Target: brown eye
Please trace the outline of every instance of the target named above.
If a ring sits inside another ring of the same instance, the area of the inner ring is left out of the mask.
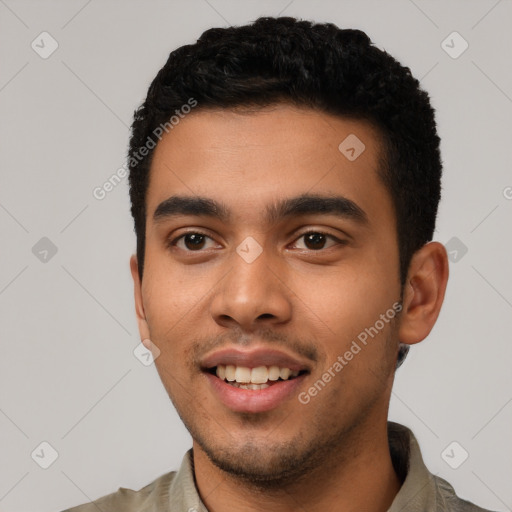
[[[205,241],[205,236],[201,234],[195,233],[191,233],[184,235],[183,239],[186,247],[193,250],[203,248]]]
[[[316,250],[324,248],[325,243],[326,239],[325,235],[320,233],[311,233],[304,235],[304,237],[306,246],[311,249]]]
[[[297,240],[303,239],[304,241],[305,248],[314,251],[319,251],[333,246],[334,245],[341,245],[344,243],[333,236],[326,233],[319,232],[315,231],[310,231],[301,235]],[[334,242],[330,246],[326,247],[325,246],[329,238]]]
[[[169,247],[177,246],[179,248],[187,252],[198,252],[204,248],[208,240],[213,240],[205,234],[198,232],[189,232],[183,234],[169,242]]]

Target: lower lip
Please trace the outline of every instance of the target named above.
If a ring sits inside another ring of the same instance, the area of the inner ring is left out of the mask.
[[[223,404],[230,409],[237,412],[254,413],[269,411],[277,407],[295,393],[297,389],[301,384],[306,374],[301,375],[290,380],[282,381],[278,381],[266,388],[257,390],[251,390],[238,388],[229,384],[210,373],[205,373],[215,393]]]

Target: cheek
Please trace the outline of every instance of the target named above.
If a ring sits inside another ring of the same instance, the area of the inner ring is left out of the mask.
[[[393,344],[392,326],[397,312],[399,296],[399,286],[394,286],[394,277],[385,264],[375,262],[370,269],[367,261],[358,266],[347,267],[330,276],[316,279],[315,293],[310,296],[308,306],[316,313],[310,317],[320,332],[317,343],[322,345],[327,357],[326,369],[341,357],[345,360],[343,369],[335,380],[339,382],[345,379],[354,380],[363,379],[360,384],[364,387],[369,377],[368,386],[373,379],[371,371],[378,375],[387,374],[387,367],[393,364],[393,348],[389,345]]]
[[[153,333],[161,335],[168,331],[171,336],[176,327],[178,331],[182,323],[187,323],[187,318],[193,316],[197,309],[204,306],[204,301],[208,299],[208,293],[212,289],[214,276],[210,273],[200,274],[194,266],[178,265],[172,262],[171,258],[166,256],[165,251],[149,251],[146,258],[147,264],[143,281],[143,293],[144,305],[150,327]]]
[[[193,310],[195,302],[193,295],[183,290],[182,285],[167,274],[163,273],[157,278],[149,273],[143,277],[146,281],[143,292],[144,307],[151,340],[162,351],[161,358],[179,348],[179,340],[183,338],[182,333],[183,326],[188,314]]]
[[[318,318],[331,328],[334,334],[352,335],[356,333],[353,329],[362,328],[371,325],[378,319],[380,314],[390,308],[399,295],[399,288],[395,286],[385,266],[369,265],[367,261],[360,264],[355,264],[341,268],[336,272],[308,278],[296,283],[294,288],[306,307],[311,308],[318,314]]]

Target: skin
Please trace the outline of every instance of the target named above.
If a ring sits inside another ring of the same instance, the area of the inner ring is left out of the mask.
[[[161,352],[155,363],[165,388],[192,436],[196,483],[201,497],[210,512],[281,510],[334,511],[386,511],[402,485],[392,467],[388,447],[386,423],[399,341],[410,345],[426,338],[441,309],[448,277],[447,253],[440,243],[430,242],[414,254],[403,291],[400,286],[396,220],[390,195],[378,177],[379,134],[370,124],[282,104],[246,113],[223,110],[199,110],[188,115],[159,142],[155,150],[147,196],[147,225],[144,276],[141,284],[135,255],[131,259],[137,317],[141,339],[150,339]],[[307,362],[310,370],[298,391],[307,391],[366,328],[372,326],[404,293],[403,308],[307,405],[300,402],[295,393],[273,410],[259,413],[234,412],[219,401],[198,362],[219,347],[276,347]],[[341,195],[355,202],[367,215],[367,225],[333,215],[308,214],[267,223],[263,212],[272,201],[304,194]],[[175,194],[208,197],[224,203],[233,214],[229,222],[189,215],[153,220],[153,214],[160,203]],[[365,152],[351,162],[337,148],[350,133],[365,143]],[[250,235],[261,245],[262,253],[249,264],[235,250]],[[188,231],[207,234],[199,248],[183,238],[174,245],[165,244]],[[308,231],[328,233],[316,246],[303,236]]]

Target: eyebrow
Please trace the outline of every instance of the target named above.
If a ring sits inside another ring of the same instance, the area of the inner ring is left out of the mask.
[[[334,215],[343,219],[352,220],[361,225],[369,225],[367,213],[351,199],[341,196],[303,194],[299,196],[278,200],[266,207],[266,222],[274,225],[277,221],[292,217],[310,215]],[[159,204],[154,213],[153,220],[159,222],[176,216],[203,216],[217,219],[224,223],[228,223],[231,217],[229,208],[223,203],[210,198],[194,196],[182,196],[176,195],[168,198]]]

